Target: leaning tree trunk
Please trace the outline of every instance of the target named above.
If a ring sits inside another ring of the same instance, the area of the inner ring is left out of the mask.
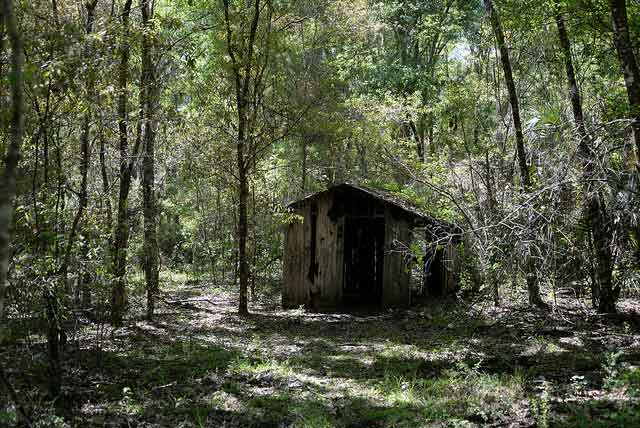
[[[105,205],[104,209],[105,213],[105,221],[107,230],[111,230],[112,224],[112,209],[110,191],[110,184],[107,171],[106,158],[107,155],[106,144],[104,133],[101,128],[99,138],[100,144],[99,153],[100,167],[102,182],[103,197]],[[102,129],[103,124],[101,119],[99,125]]]
[[[614,42],[620,64],[623,72],[630,108],[631,123],[634,133],[634,139],[638,156],[640,156],[640,70],[634,54],[633,47],[631,41],[625,0],[609,0],[614,32]],[[640,165],[637,164],[638,171],[640,172]]]
[[[578,147],[583,169],[586,214],[593,238],[593,249],[596,267],[592,295],[597,296],[598,310],[607,313],[616,311],[615,305],[617,292],[613,287],[612,278],[613,257],[611,249],[611,242],[608,218],[604,202],[598,190],[595,186],[597,154],[593,147],[593,142],[586,130],[580,94],[575,75],[571,54],[571,47],[563,16],[558,12],[555,17],[560,43],[564,58],[570,97],[575,123],[580,141]]]
[[[155,298],[159,285],[157,227],[156,220],[157,214],[154,189],[155,173],[155,115],[158,95],[157,84],[152,62],[152,41],[150,31],[150,21],[153,17],[153,11],[150,6],[150,0],[141,0],[141,7],[144,30],[142,41],[142,60],[143,66],[141,84],[143,90],[145,107],[144,126],[143,189],[144,235],[144,267],[147,295],[147,319],[153,319]]]
[[[633,50],[628,23],[626,5],[625,0],[609,0],[614,32],[614,42],[624,77],[630,109],[631,125],[633,131],[636,150],[636,172],[640,177],[640,69]],[[636,225],[635,229],[631,232],[637,242],[640,242],[640,225]],[[640,246],[637,246],[635,253],[636,263],[640,264]]]
[[[17,170],[23,133],[23,51],[21,34],[18,30],[13,8],[13,2],[9,0],[2,0],[0,13],[2,14],[2,23],[11,45],[11,77],[10,81],[11,105],[11,118],[9,143],[5,160],[5,168],[0,183],[0,323],[3,318],[8,281],[8,270],[11,251],[10,247],[11,243],[10,229],[13,215],[13,204],[16,192],[16,180]]]
[[[520,173],[521,183],[525,191],[529,192],[531,189],[531,184],[530,172],[527,164],[525,147],[520,114],[519,103],[510,60],[509,53],[505,40],[498,12],[493,5],[492,0],[484,0],[485,9],[490,20],[492,27],[498,46],[504,75],[512,111],[512,115],[515,131],[517,155]],[[540,307],[547,307],[540,296],[540,291],[537,274],[537,267],[535,255],[536,245],[529,244],[527,259],[525,261],[525,269],[527,286],[530,304]],[[527,241],[532,242],[535,240],[533,220],[529,214],[528,218],[526,236]]]
[[[115,230],[113,254],[114,285],[112,290],[111,303],[111,324],[116,327],[121,326],[127,303],[126,284],[126,264],[129,235],[129,224],[128,201],[131,183],[131,176],[133,164],[137,150],[134,150],[133,156],[129,159],[128,140],[128,128],[127,87],[129,76],[129,59],[130,53],[129,40],[129,22],[132,0],[126,0],[122,14],[123,33],[120,49],[120,60],[118,74],[118,97],[117,102],[118,114],[119,148],[120,153],[119,190],[117,221]]]

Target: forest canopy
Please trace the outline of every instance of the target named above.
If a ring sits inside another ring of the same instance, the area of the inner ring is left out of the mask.
[[[122,329],[139,319],[155,321],[162,308],[176,304],[172,277],[226,294],[241,317],[249,315],[252,305],[280,299],[285,229],[299,218],[286,206],[308,195],[347,182],[385,191],[444,222],[455,225],[457,296],[461,302],[485,302],[496,307],[522,302],[541,313],[554,312],[560,297],[571,296],[595,313],[615,316],[623,299],[637,299],[640,279],[640,1],[628,0],[1,0],[0,126],[0,343],[23,344],[34,336],[44,347],[50,400],[64,393],[66,346],[84,321],[101,335]],[[418,297],[429,260],[444,244],[416,232],[405,246],[406,269],[413,275],[413,292]],[[16,397],[18,420],[31,418]],[[2,387],[15,393],[7,374]]]

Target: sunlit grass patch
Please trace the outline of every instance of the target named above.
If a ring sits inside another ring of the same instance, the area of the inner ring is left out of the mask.
[[[268,375],[272,378],[287,379],[296,375],[294,368],[290,366],[287,360],[278,360],[270,358],[259,359],[242,357],[238,357],[231,362],[227,370],[227,374],[233,376],[255,376]]]
[[[400,344],[388,344],[380,352],[376,353],[373,367],[379,375],[385,376],[387,373],[404,374],[416,374],[425,369],[427,363],[422,352],[416,346]]]
[[[534,335],[528,339],[527,343],[527,347],[524,352],[526,355],[543,354],[555,354],[565,352],[567,351],[557,343],[554,339],[541,335]]]
[[[438,377],[428,378],[416,376],[405,376],[393,374],[386,375],[378,384],[376,389],[390,407],[405,407],[409,406],[417,410],[421,418],[428,421],[453,418],[464,419],[493,420],[508,415],[513,404],[523,397],[522,378],[518,374],[512,375],[496,375],[481,373],[477,368],[459,364],[457,368],[448,370]]]

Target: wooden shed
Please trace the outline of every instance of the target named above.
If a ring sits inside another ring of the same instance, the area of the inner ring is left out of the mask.
[[[411,303],[411,253],[409,249],[415,228],[424,228],[425,235],[433,239],[451,234],[455,227],[435,219],[390,193],[353,184],[345,183],[308,196],[288,205],[289,210],[298,216],[288,225],[286,232],[283,265],[283,307],[296,308],[302,305],[309,308],[318,309],[366,305],[376,307],[408,307]],[[427,258],[423,288],[430,290],[432,295],[442,295],[454,292],[456,287],[455,274],[453,268],[454,249],[449,243]]]

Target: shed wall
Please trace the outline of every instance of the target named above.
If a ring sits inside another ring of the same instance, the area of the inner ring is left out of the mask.
[[[315,249],[315,263],[317,263],[317,272],[313,275],[306,275],[307,286],[310,291],[310,300],[308,304],[315,309],[322,307],[329,307],[338,305],[342,298],[342,282],[343,262],[342,251],[343,243],[338,238],[338,231],[339,223],[343,223],[343,218],[334,222],[329,215],[333,202],[333,197],[330,193],[317,200],[316,236]],[[311,266],[312,224],[311,218],[306,230],[308,234],[306,241],[309,246],[307,255],[308,265]]]
[[[303,222],[297,221],[287,226],[283,262],[283,307],[294,308],[304,305],[309,308],[316,309],[340,306],[343,302],[345,226],[345,215],[357,218],[371,218],[384,216],[385,229],[382,292],[381,301],[382,307],[408,307],[411,302],[411,272],[406,263],[405,255],[412,238],[413,219],[404,211],[390,204],[386,204],[356,192],[352,194],[341,192],[328,192],[298,206],[294,212],[303,218]],[[457,287],[455,274],[456,252],[455,246],[451,245],[443,249],[440,264],[443,275],[440,280],[446,294],[452,294]]]
[[[288,308],[297,307],[303,305],[313,308],[336,306],[342,301],[343,253],[343,236],[344,218],[332,219],[329,214],[332,207],[333,199],[332,195],[325,195],[316,201],[296,210],[297,214],[303,217],[303,223],[297,222],[288,226],[285,249],[283,275],[284,286],[283,291],[283,306]],[[317,210],[314,215],[314,204]]]
[[[283,260],[283,292],[282,299],[283,307],[288,308],[294,308],[305,303],[307,299],[308,292],[306,288],[306,282],[304,277],[305,235],[304,229],[305,227],[304,223],[296,220],[288,225],[285,234],[285,244]],[[295,213],[304,217],[306,210],[302,208]]]

